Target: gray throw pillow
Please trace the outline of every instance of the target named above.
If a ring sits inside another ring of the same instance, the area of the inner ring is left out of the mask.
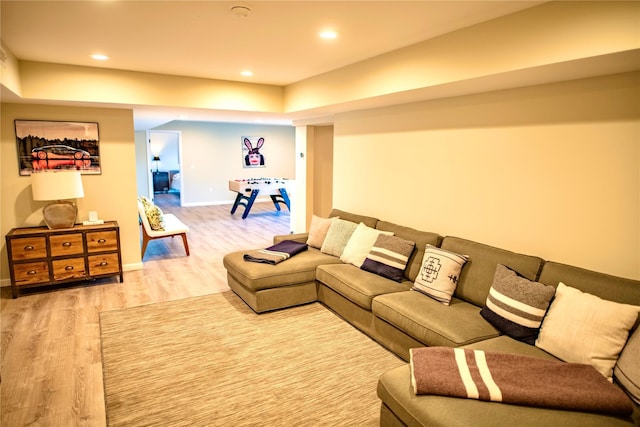
[[[348,221],[336,218],[332,222],[328,230],[321,248],[321,252],[331,255],[339,257],[341,256],[351,236],[357,227],[358,224]]]

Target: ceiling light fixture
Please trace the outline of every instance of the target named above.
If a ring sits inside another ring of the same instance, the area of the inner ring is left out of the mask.
[[[250,8],[245,6],[238,5],[231,7],[231,13],[235,16],[239,18],[247,18],[251,13],[252,12]]]
[[[320,32],[319,36],[324,39],[336,39],[338,35],[336,31],[330,30],[325,30],[321,32]]]
[[[104,61],[109,59],[109,57],[103,54],[92,54],[91,57],[95,60]]]
[[[244,70],[245,71],[241,71],[240,75],[241,73],[242,76],[249,77],[253,76],[253,72],[249,70]]]

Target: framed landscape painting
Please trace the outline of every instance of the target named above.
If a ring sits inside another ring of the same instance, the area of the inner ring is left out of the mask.
[[[46,121],[28,120],[14,120],[15,127],[19,168],[19,175],[30,175],[33,171],[48,170],[61,170],[65,169],[78,170],[83,174],[101,174],[101,167],[99,149],[99,131],[97,122]]]

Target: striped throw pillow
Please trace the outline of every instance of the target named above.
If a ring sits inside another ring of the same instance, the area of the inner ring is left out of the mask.
[[[377,238],[374,244],[361,267],[361,269],[374,273],[386,278],[399,282],[403,281],[403,275],[410,257],[415,247],[415,242],[409,241],[396,236],[380,234]]]
[[[519,275],[514,271],[498,263],[494,276],[494,280],[485,304],[481,311],[481,315],[490,323],[507,336],[534,346],[538,335],[542,320],[555,293],[555,287],[531,281]]]

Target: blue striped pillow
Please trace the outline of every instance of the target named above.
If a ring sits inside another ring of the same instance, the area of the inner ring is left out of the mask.
[[[533,282],[519,275],[514,271],[498,263],[494,276],[494,280],[485,304],[480,313],[491,324],[507,336],[534,346],[544,316],[555,293],[555,288],[538,282]]]
[[[396,236],[390,235],[380,234],[377,238],[374,244],[361,267],[361,269],[371,272],[392,280],[399,282],[403,281],[403,275],[410,257],[415,247],[415,242],[409,241]]]

